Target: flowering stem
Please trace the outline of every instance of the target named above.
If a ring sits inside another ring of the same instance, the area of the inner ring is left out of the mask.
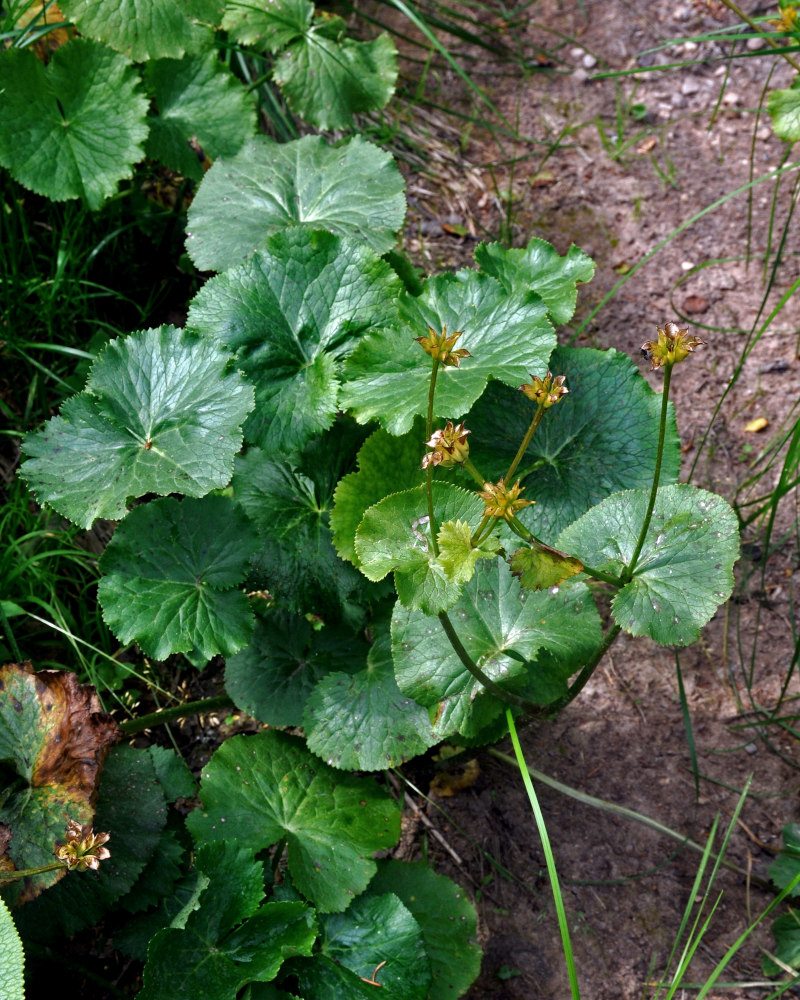
[[[484,486],[486,481],[469,458],[466,458],[463,463],[463,467],[468,474],[482,487]]]
[[[484,515],[482,520],[478,528],[472,537],[470,543],[473,548],[474,548],[489,535],[493,526],[493,518],[489,515]]]
[[[9,871],[0,871],[0,882],[12,881],[53,871],[68,868],[64,862],[59,861],[47,865],[35,868]]]
[[[233,707],[233,703],[228,695],[224,695],[186,703],[140,717],[123,721],[119,725],[120,729],[128,736],[159,725],[168,723],[187,716],[224,708]]]
[[[437,531],[434,510],[432,490],[432,469],[430,463],[426,467],[426,492],[432,550],[436,558],[439,554]],[[434,355],[429,391],[426,425],[426,441],[430,440],[432,433],[433,413],[435,389],[439,365],[439,361]]]
[[[507,472],[504,478],[504,482],[509,484],[513,475],[517,468],[529,445],[533,435],[539,424],[546,408],[541,404],[539,404],[531,423]]]
[[[493,681],[476,665],[463,645],[449,617],[446,612],[440,612],[438,616],[444,630],[451,645],[468,672],[489,692],[507,704],[521,708],[528,715],[542,714],[540,707],[525,699],[503,689]]]
[[[657,452],[654,475],[649,501],[645,516],[635,550],[628,565],[624,570],[621,576],[622,583],[625,584],[631,580],[639,557],[641,553],[650,524],[658,490],[662,461],[668,410],[668,402],[672,369],[674,362],[667,361],[664,366],[664,380]]]

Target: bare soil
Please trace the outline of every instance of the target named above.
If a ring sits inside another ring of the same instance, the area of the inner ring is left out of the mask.
[[[692,361],[676,371],[674,394],[684,458],[683,478],[742,502],[750,464],[796,410],[800,393],[798,299],[770,314],[799,273],[791,226],[770,290],[766,284],[792,204],[795,172],[730,197],[731,193],[783,165],[786,145],[773,136],[763,105],[763,87],[789,87],[793,69],[752,43],[723,44],[701,40],[707,32],[739,23],[721,4],[628,0],[578,4],[539,0],[520,15],[484,15],[512,48],[540,61],[527,75],[452,40],[452,50],[474,56],[475,78],[523,139],[466,127],[451,116],[418,108],[406,247],[426,268],[469,264],[476,241],[504,231],[516,246],[540,235],[564,253],[574,241],[597,260],[597,277],[582,289],[575,324],[562,339],[629,352],[658,392],[661,379],[640,356],[640,348],[666,321],[677,321],[707,342]],[[709,623],[700,644],[676,651],[625,636],[616,643],[583,693],[557,720],[528,728],[522,742],[530,766],[570,787],[650,816],[684,836],[704,844],[716,815],[726,827],[748,778],[753,782],[730,841],[727,860],[763,879],[787,822],[797,821],[800,749],[795,739],[754,710],[774,707],[787,680],[789,694],[798,690],[791,674],[798,561],[790,533],[797,524],[797,497],[792,493],[784,501],[773,541],[783,538],[764,563],[756,525],[747,530],[734,599]],[[421,851],[423,836],[438,866],[474,892],[485,959],[470,1000],[562,999],[570,994],[543,854],[523,785],[512,767],[483,752],[477,781],[449,799],[416,800],[419,814],[410,813],[407,856]],[[699,853],[632,820],[583,804],[536,782],[561,877],[582,994],[595,1000],[617,1000],[654,995],[653,981],[663,974],[700,861]],[[774,896],[739,872],[722,870],[715,885],[724,894],[687,978],[701,983],[740,933]],[[760,947],[773,944],[767,919],[720,979],[745,986],[712,989],[712,997],[766,997]],[[458,107],[460,84],[444,69],[428,79],[439,104]],[[679,691],[680,670],[700,779],[697,791]],[[711,420],[748,343],[753,345],[740,376]],[[760,435],[747,428],[759,416],[768,422]],[[764,493],[775,485],[773,471],[757,487]],[[606,71],[628,71],[635,75],[599,78]],[[460,106],[475,115],[479,101]],[[603,297],[624,278],[608,303]]]

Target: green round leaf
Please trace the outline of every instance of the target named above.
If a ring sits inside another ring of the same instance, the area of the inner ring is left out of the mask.
[[[794,142],[800,139],[800,93],[797,89],[773,90],[768,94],[766,107],[773,120],[773,130],[777,136],[790,142]]]
[[[522,479],[526,499],[536,501],[517,516],[539,538],[553,546],[560,531],[605,497],[624,489],[646,489],[652,482],[657,451],[661,402],[627,356],[611,350],[557,348],[549,362],[553,374],[566,374],[567,395],[547,410],[514,476]],[[526,396],[495,383],[490,386],[465,419],[468,427],[476,429],[470,438],[470,456],[486,479],[495,480],[504,475],[533,417],[535,406]],[[673,409],[670,403],[662,467],[662,482],[676,481],[680,464],[680,446]]]
[[[207,660],[218,654],[231,655],[248,643],[254,625],[247,597],[237,587],[245,578],[250,554],[257,544],[257,536],[237,503],[223,496],[210,496],[200,500],[161,499],[136,508],[118,528],[100,560],[104,575],[97,590],[105,621],[123,643],[136,641],[147,655],[160,660],[173,653],[196,650]]]
[[[252,640],[246,648],[227,660],[225,674],[225,687],[237,707],[263,722],[273,726],[301,726],[305,702],[320,680],[334,670],[356,671],[363,664],[367,649],[366,644],[328,626],[316,633],[304,616],[269,611],[258,621]]]
[[[358,41],[348,38],[330,37],[326,20],[320,20],[300,38],[292,42],[276,61],[273,74],[292,110],[306,121],[323,130],[350,127],[353,114],[379,110],[387,104],[394,92],[397,76],[397,51],[394,43],[386,33],[371,41]]]
[[[237,736],[227,740],[203,770],[200,795],[203,807],[188,816],[187,825],[197,842],[213,843],[236,837],[241,845],[259,851],[287,837],[289,870],[295,886],[323,912],[341,911],[365,888],[377,869],[370,855],[395,843],[400,833],[400,809],[373,781],[338,772],[307,752],[300,740],[272,730],[250,736]]]
[[[197,51],[200,47],[214,44],[209,27],[218,23],[222,5],[221,0],[181,0],[180,4],[171,0],[61,0],[61,8],[66,16],[75,23],[82,35],[100,40],[137,62],[165,57],[180,58],[184,53]]]
[[[153,95],[158,113],[149,117],[150,131],[146,149],[148,157],[159,160],[172,169],[193,180],[200,181],[204,176],[202,164],[192,144],[199,144],[204,154],[212,159],[233,156],[256,130],[256,114],[254,104],[242,85],[218,59],[214,50],[199,55],[187,57],[181,60],[163,59],[148,63],[145,69],[145,78]]]
[[[235,0],[229,0],[221,25],[236,41],[273,53],[278,52],[299,36],[303,34],[310,25],[314,12],[314,4],[308,0],[272,0],[267,4],[260,6]]]
[[[662,645],[686,645],[695,641],[720,604],[730,596],[734,582],[732,568],[739,555],[739,534],[736,516],[728,504],[719,496],[686,484],[659,487],[650,527],[631,581],[618,592],[611,606],[616,621],[633,635],[646,634]],[[647,491],[626,491],[607,498],[562,532],[556,545],[581,559],[585,565],[619,575],[633,556],[649,499]]]
[[[13,919],[5,903],[0,898],[0,995],[6,1000],[24,1000],[24,956],[22,943],[16,930]]]
[[[588,656],[602,639],[599,616],[585,584],[571,580],[552,591],[521,591],[506,564],[498,560],[491,564],[479,562],[475,572],[449,616],[468,654],[489,679],[513,692],[524,690],[529,671],[536,674],[535,655],[543,650],[561,656],[572,656],[576,649]],[[458,731],[469,738],[499,715],[506,705],[485,691],[481,683],[467,671],[449,641],[439,621],[416,610],[406,609],[397,603],[392,620],[392,642],[396,679],[402,692],[436,713],[435,733],[440,740]]]
[[[146,116],[147,100],[137,87],[139,77],[126,58],[89,39],[72,39],[54,52],[47,67],[31,51],[11,48],[0,53],[0,161],[23,186],[56,201],[81,197],[92,211],[99,209],[105,198],[115,193],[118,181],[132,175],[133,165],[143,158],[142,145],[147,134]]]
[[[553,322],[557,325],[568,323],[574,314],[577,297],[577,284],[590,281],[594,275],[595,263],[581,250],[573,244],[565,256],[561,257],[550,243],[534,237],[524,249],[508,249],[499,243],[481,244],[475,250],[475,259],[482,271],[498,279],[509,292],[528,289],[537,293],[545,302]]]
[[[434,614],[453,605],[460,595],[460,584],[451,580],[441,562],[437,559],[431,543],[426,489],[421,487],[390,495],[366,511],[356,534],[355,546],[362,572],[373,581],[380,580],[390,572],[395,571],[395,583],[401,602],[407,607],[420,608],[427,614]],[[433,482],[432,487],[434,514],[438,525],[450,520],[461,519],[477,528],[485,505],[476,494],[444,482]]]
[[[256,408],[245,425],[245,438],[273,454],[304,448],[310,439],[331,426],[339,407],[339,365],[369,329],[387,323],[395,313],[393,302],[401,283],[389,266],[363,245],[322,232],[295,230],[270,238],[265,249],[240,266],[207,282],[191,306],[188,325],[237,353],[239,364],[256,386]]]
[[[400,692],[395,679],[388,632],[378,637],[370,650],[366,668],[354,673],[333,672],[321,679],[306,702],[303,723],[310,749],[335,767],[348,770],[381,770],[399,765],[425,751],[436,742],[427,711]]]
[[[544,302],[532,292],[507,292],[497,280],[474,271],[463,270],[428,279],[420,296],[401,295],[401,326],[370,333],[346,362],[341,399],[361,423],[377,418],[390,433],[402,434],[409,430],[415,416],[427,413],[431,360],[414,338],[426,335],[429,327],[437,331],[464,332],[456,347],[468,350],[471,356],[461,360],[459,367],[440,367],[437,380],[435,403],[436,413],[455,419],[464,414],[484,390],[490,377],[517,386],[528,379],[529,371],[543,375],[556,341]]]
[[[420,926],[433,977],[428,1000],[451,1000],[464,994],[480,973],[481,951],[476,942],[477,919],[475,910],[458,885],[446,876],[437,874],[425,862],[405,862],[394,860],[378,861],[378,872],[369,887],[369,894],[392,892],[404,903]]]
[[[280,230],[299,225],[312,230],[328,230],[339,236],[355,238],[381,255],[392,247],[405,215],[404,181],[391,156],[358,136],[337,147],[329,147],[321,136],[306,136],[301,139],[281,144],[260,136],[247,143],[233,159],[216,162],[207,173],[188,212],[187,251],[198,269],[223,271],[235,265],[266,244],[269,237]]]
[[[97,517],[120,519],[127,513],[126,500],[151,492],[162,494],[177,492],[196,497],[226,485],[231,477],[234,456],[241,446],[241,426],[253,403],[253,390],[230,364],[230,357],[215,344],[169,326],[113,340],[94,363],[84,392],[66,401],[59,416],[48,421],[43,430],[27,436],[23,447],[29,458],[20,472],[38,499],[87,529]]]

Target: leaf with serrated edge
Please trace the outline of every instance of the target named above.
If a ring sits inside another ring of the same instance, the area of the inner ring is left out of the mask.
[[[179,58],[186,52],[196,52],[201,47],[213,47],[213,39],[209,27],[218,23],[222,5],[221,0],[181,0],[180,4],[172,0],[61,0],[60,6],[67,18],[75,23],[83,36],[100,39],[137,62],[164,57]]]
[[[386,105],[394,92],[397,76],[397,51],[393,41],[385,33],[370,41],[326,37],[324,20],[320,31],[316,24],[302,37],[292,42],[275,62],[274,78],[282,90],[292,111],[321,130],[351,127],[353,114],[380,110]]]
[[[474,271],[463,270],[428,279],[419,298],[402,294],[400,323],[394,328],[371,332],[347,360],[343,372],[342,402],[361,423],[377,418],[392,435],[409,431],[415,416],[427,413],[431,360],[414,338],[427,335],[428,327],[440,332],[446,326],[448,333],[463,332],[456,345],[471,352],[457,367],[439,367],[435,400],[436,412],[455,419],[464,414],[484,390],[490,377],[516,387],[528,380],[530,372],[543,376],[556,341],[545,303],[533,292],[508,293],[497,280]]]
[[[249,554],[257,547],[257,536],[238,504],[226,497],[212,496],[199,500],[161,499],[136,508],[118,528],[100,560],[104,575],[97,590],[105,621],[123,643],[136,641],[147,655],[162,660],[172,653],[196,650],[208,659],[218,654],[231,655],[248,643],[254,623],[247,598],[237,587],[247,574]]]
[[[438,533],[438,542],[440,551],[439,560],[449,579],[456,583],[464,583],[471,579],[478,559],[497,556],[499,546],[495,537],[491,536],[478,546],[474,548],[471,541],[473,530],[468,523],[462,520],[443,522]]]
[[[796,89],[770,91],[767,97],[767,109],[773,121],[773,130],[777,136],[790,142],[794,142],[800,139],[800,91]]]
[[[702,628],[731,593],[734,584],[732,567],[739,555],[739,535],[736,517],[728,504],[719,496],[686,484],[659,487],[648,533],[631,581],[616,594],[611,607],[615,620],[632,635],[646,634],[662,645],[686,645],[696,641]],[[626,491],[607,498],[562,532],[557,545],[597,570],[620,574],[632,557],[644,519],[649,497],[647,491]]]
[[[405,217],[404,181],[391,155],[357,136],[337,147],[330,147],[321,136],[310,136],[280,144],[260,135],[252,140],[232,159],[216,161],[206,175],[189,210],[186,247],[191,259],[200,270],[227,270],[263,246],[272,234],[298,225],[311,230],[327,230],[339,236],[353,238],[381,254],[392,248]]]
[[[275,53],[280,51],[296,38],[302,35],[310,25],[314,12],[314,4],[308,0],[273,0],[261,6],[236,0],[229,0],[220,26],[240,43],[253,46],[260,50]]]
[[[150,130],[147,145],[147,156],[198,182],[204,177],[203,166],[193,145],[198,145],[207,159],[233,156],[256,130],[255,105],[242,84],[218,59],[215,50],[187,57],[182,60],[166,59],[149,62],[145,68],[145,77],[159,113],[149,116]]]
[[[428,1000],[448,1000],[463,995],[480,973],[481,951],[476,943],[477,921],[475,909],[466,897],[464,892],[451,878],[435,873],[425,862],[407,862],[386,859],[378,862],[378,872],[369,887],[369,893],[394,892],[408,908],[420,926],[433,977]]]
[[[509,292],[528,288],[537,293],[545,302],[554,323],[560,325],[567,324],[574,314],[577,297],[577,284],[590,281],[594,275],[595,265],[591,258],[573,244],[565,256],[561,257],[551,244],[541,239],[533,238],[525,248],[508,249],[499,243],[481,244],[475,250],[475,260],[482,271],[498,279]]]
[[[98,210],[105,199],[115,193],[119,181],[132,175],[134,165],[143,158],[142,146],[148,131],[146,122],[147,100],[138,85],[138,75],[128,60],[100,44],[86,39],[73,39],[53,52],[46,67],[31,51],[11,48],[0,53],[0,161],[23,186],[56,201],[82,197],[90,209]]]
[[[6,1000],[24,1000],[24,956],[22,944],[9,911],[2,899],[0,899],[0,962],[0,995]]]
[[[549,362],[553,374],[565,374],[569,393],[546,411],[515,474],[525,487],[524,497],[535,502],[517,515],[536,537],[553,546],[560,531],[605,497],[624,489],[647,489],[652,482],[658,445],[661,399],[651,389],[629,357],[612,350],[556,348]],[[494,482],[505,473],[531,421],[535,407],[524,395],[493,383],[466,417],[467,426],[481,429],[470,436],[470,456],[485,477]],[[661,475],[663,484],[676,481],[680,466],[680,446],[673,408],[670,402]]]
[[[388,630],[378,637],[369,652],[366,668],[352,674],[336,672],[322,678],[306,702],[303,723],[310,749],[335,767],[350,770],[382,770],[399,765],[423,752],[436,742],[427,711],[400,692],[395,679]]]
[[[469,656],[493,682],[514,692],[524,686],[528,669],[535,671],[535,666],[508,655],[509,650],[530,662],[539,650],[547,650],[566,656],[576,645],[591,652],[601,639],[600,618],[584,583],[569,581],[555,593],[521,591],[507,564],[498,560],[492,563],[480,562],[472,579],[465,585],[461,598],[448,614]],[[505,704],[485,692],[481,684],[466,670],[438,621],[415,610],[407,610],[397,604],[392,619],[392,643],[396,677],[400,689],[424,706],[437,711],[435,730],[440,739],[459,732],[466,736],[474,735],[504,710]]]
[[[405,606],[420,608],[428,614],[434,614],[451,606],[458,598],[461,586],[449,579],[442,565],[435,557],[431,543],[426,493],[424,487],[390,495],[366,511],[357,532],[355,546],[360,562],[360,569],[371,580],[379,580],[394,570],[398,595]],[[432,486],[434,514],[438,524],[459,518],[478,526],[484,505],[477,495],[447,483],[435,482]]]
[[[331,427],[338,409],[339,365],[369,329],[387,323],[396,313],[393,301],[401,289],[399,279],[389,266],[362,244],[338,238],[329,233],[296,230],[271,237],[264,249],[242,265],[208,281],[191,304],[187,325],[236,353],[241,368],[256,386],[256,408],[245,424],[245,437],[271,455],[303,448],[312,437]]]
[[[509,563],[513,574],[519,578],[521,586],[534,591],[558,585],[571,576],[581,572],[583,567],[580,561],[544,544],[534,541],[527,546],[519,549],[510,556]]]
[[[228,739],[203,769],[200,796],[203,807],[188,816],[187,825],[196,841],[213,843],[233,838],[258,852],[287,837],[288,865],[295,886],[323,912],[341,911],[366,887],[376,869],[371,853],[392,846],[400,835],[400,809],[373,781],[338,772],[311,755],[299,739],[271,730],[251,736],[238,736]]]
[[[236,370],[229,367],[230,355],[215,344],[171,327],[161,327],[112,341],[93,364],[85,391],[67,400],[58,416],[48,421],[42,430],[26,437],[22,450],[29,456],[20,473],[38,499],[87,529],[97,517],[120,519],[127,514],[126,499],[150,493],[167,494],[174,492],[196,497],[227,485],[232,474],[234,456],[242,444],[241,425],[253,405],[253,390]]]

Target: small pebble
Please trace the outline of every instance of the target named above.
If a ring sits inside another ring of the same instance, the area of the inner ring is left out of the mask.
[[[681,93],[685,96],[689,96],[697,93],[700,88],[699,82],[694,77],[688,77],[681,83]]]
[[[597,64],[597,60],[592,54],[586,53],[582,59],[582,64],[584,68],[589,69],[594,68]]]
[[[746,44],[746,48],[750,51],[756,51],[764,47],[765,39],[761,37],[752,37],[747,40]]]
[[[686,272],[691,271],[695,266],[694,262],[688,260],[681,262],[681,269]]]

